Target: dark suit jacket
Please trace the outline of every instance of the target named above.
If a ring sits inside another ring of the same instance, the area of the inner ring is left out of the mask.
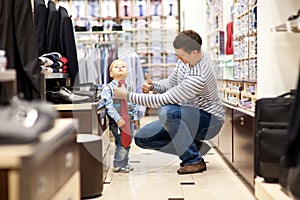
[[[31,3],[27,0],[1,0],[0,3],[0,49],[6,50],[6,54],[8,61],[8,68],[16,70],[17,74],[17,86],[18,92],[24,94],[24,98],[28,100],[40,98],[40,67],[38,61],[39,52],[38,51],[37,37],[35,32],[35,28],[33,20]]]
[[[60,6],[58,10],[59,14],[59,41],[60,53],[68,59],[68,65],[67,63],[69,76],[71,79],[71,84],[73,85],[76,81],[77,76],[78,72],[78,66],[77,53],[74,34],[74,30],[72,22],[70,17],[67,12],[65,8]]]
[[[54,52],[58,52],[59,50],[59,45],[58,33],[59,29],[58,27],[59,21],[59,17],[58,12],[56,8],[55,3],[51,0],[49,0],[48,3],[47,14],[48,16],[46,30],[46,49],[47,53]]]
[[[34,5],[34,17],[35,27],[38,39],[39,56],[45,53],[46,53],[46,35],[47,15],[47,9],[44,0],[35,0]]]

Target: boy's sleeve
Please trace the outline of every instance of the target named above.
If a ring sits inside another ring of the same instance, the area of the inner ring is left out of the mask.
[[[113,102],[113,88],[111,89],[108,85],[104,87],[101,93],[101,98],[107,110],[107,114],[112,118],[114,119],[116,123],[122,118],[115,108]],[[99,109],[99,104],[98,107]]]
[[[132,105],[134,106],[133,111],[134,120],[138,120],[139,119],[138,116],[138,105],[136,104]]]

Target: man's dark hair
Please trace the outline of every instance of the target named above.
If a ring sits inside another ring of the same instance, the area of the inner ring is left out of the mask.
[[[173,47],[176,49],[182,49],[186,52],[190,53],[194,50],[200,51],[201,49],[202,44],[202,40],[199,34],[196,32],[192,30],[186,30],[184,31],[183,31],[178,34],[173,42]]]

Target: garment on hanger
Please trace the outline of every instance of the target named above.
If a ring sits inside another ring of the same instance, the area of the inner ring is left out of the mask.
[[[22,93],[26,100],[39,99],[41,98],[40,93],[40,70],[38,56],[39,58],[38,41],[33,20],[31,2],[27,0],[1,0],[0,7],[0,22],[1,26],[0,37],[0,49],[5,49],[8,62],[7,69],[15,69],[17,73],[17,89],[18,93]]]
[[[75,84],[77,80],[78,70],[78,62],[76,46],[72,21],[67,11],[64,7],[59,6],[58,10],[59,16],[59,30],[58,34],[59,38],[59,51],[62,55],[68,59],[68,64],[67,62],[69,76],[71,80],[71,85]]]
[[[55,3],[51,0],[49,0],[48,3],[47,11],[48,17],[47,15],[46,30],[46,39],[45,37],[46,43],[46,53],[54,52],[58,52],[59,50],[59,37],[58,33],[59,27],[59,16]]]
[[[117,54],[115,46],[112,44],[98,44],[92,47],[90,46],[78,46],[77,49],[78,51],[79,69],[78,75],[79,79],[79,83],[88,83],[90,82],[95,84],[99,84],[101,85],[110,82],[109,75],[109,66],[111,62],[117,58],[116,56]]]
[[[229,55],[233,54],[233,21],[232,21],[230,22],[226,25],[227,36],[226,45],[226,54]]]
[[[36,32],[37,33],[38,41],[39,55],[46,53],[46,24],[48,20],[47,9],[46,5],[44,1],[45,0],[35,0],[34,7],[34,20]]]

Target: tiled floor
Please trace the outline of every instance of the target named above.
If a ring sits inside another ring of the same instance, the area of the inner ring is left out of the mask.
[[[215,149],[211,149],[209,153],[204,157],[207,164],[207,171],[201,173],[189,175],[178,175],[176,172],[179,166],[179,159],[175,156],[154,151],[141,149],[133,144],[130,154],[130,163],[135,169],[129,173],[114,173],[110,170],[104,187],[102,196],[94,200],[255,200],[253,192],[241,179],[224,161]],[[141,121],[141,125],[155,119],[155,117],[146,117]]]

